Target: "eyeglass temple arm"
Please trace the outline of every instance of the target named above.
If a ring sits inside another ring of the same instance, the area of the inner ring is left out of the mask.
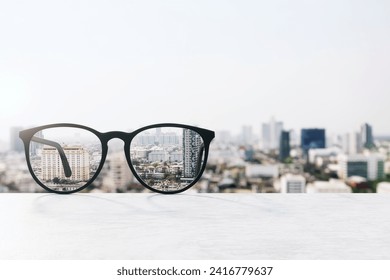
[[[72,173],[70,166],[64,151],[60,144],[56,142],[41,138],[33,136],[31,139],[31,141],[54,147],[55,148],[56,148],[60,156],[64,170],[65,176],[67,177],[71,177]]]
[[[204,151],[204,143],[202,143],[199,150],[198,154],[197,165],[196,170],[198,171],[196,172],[198,175],[201,169],[202,163],[202,159]]]

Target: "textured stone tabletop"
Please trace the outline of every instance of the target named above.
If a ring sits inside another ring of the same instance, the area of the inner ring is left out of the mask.
[[[84,194],[66,195],[44,194],[0,194],[0,259],[201,259],[390,259],[390,195],[365,194],[195,194],[186,192],[178,195],[138,194]]]

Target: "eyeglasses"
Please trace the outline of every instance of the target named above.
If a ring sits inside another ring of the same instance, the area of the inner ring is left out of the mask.
[[[28,168],[34,180],[41,186],[48,191],[61,194],[67,194],[81,191],[90,185],[96,178],[102,169],[107,155],[108,147],[108,141],[114,138],[118,138],[124,141],[124,150],[127,162],[136,179],[146,188],[159,193],[170,194],[182,192],[194,185],[201,178],[206,166],[210,143],[215,135],[213,131],[187,125],[167,123],[147,126],[130,133],[116,131],[104,133],[99,132],[91,128],[75,124],[64,123],[41,126],[21,131],[19,137],[23,140]]]

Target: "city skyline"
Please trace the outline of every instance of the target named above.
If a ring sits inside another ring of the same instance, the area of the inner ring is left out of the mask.
[[[242,125],[238,131],[236,132],[232,130],[216,130],[216,142],[221,142],[232,141],[246,145],[258,144],[262,150],[267,151],[279,148],[280,136],[282,131],[292,133],[289,138],[292,145],[299,145],[302,141],[301,136],[302,130],[325,130],[325,145],[328,146],[328,140],[332,140],[330,146],[334,145],[335,139],[340,138],[336,141],[347,141],[350,145],[365,146],[363,142],[363,137],[367,137],[364,127],[369,127],[370,141],[385,137],[390,139],[390,134],[377,134],[374,126],[365,122],[355,127],[340,133],[335,133],[324,128],[316,127],[293,129],[285,126],[283,120],[275,119],[273,116],[268,122],[264,122],[259,125],[254,127],[250,125]],[[19,138],[19,131],[25,129],[33,127],[31,126],[24,127],[22,126],[17,126],[9,128],[7,138],[3,139],[0,138],[0,142],[2,145],[0,148],[0,152],[9,150],[18,151],[24,151],[23,143]],[[154,141],[154,134],[148,136],[146,135],[140,138],[137,141]],[[171,133],[167,133],[166,140],[161,139],[161,141],[173,141],[169,135],[173,135]],[[274,127],[271,130],[275,135],[270,138],[270,128],[268,128],[277,125],[276,131]],[[356,136],[355,144],[351,142]],[[372,145],[371,141],[368,145]],[[127,130],[130,132],[133,130]]]
[[[129,130],[149,124],[165,122],[183,123],[218,130],[240,131],[242,125],[257,126],[274,116],[283,122],[287,129],[320,128],[339,134],[351,130],[366,122],[373,125],[375,135],[390,134],[389,119],[390,84],[387,75],[390,62],[389,1],[328,1],[324,2],[284,1],[261,2],[257,1],[165,1],[131,2],[108,5],[103,1],[94,1],[93,5],[83,1],[66,3],[24,0],[18,3],[10,1],[0,3],[0,33],[2,40],[0,47],[0,139],[8,140],[9,127],[65,122],[78,123],[97,128],[102,131],[117,130]]]
[[[264,128],[264,137],[255,137],[250,126],[242,126],[242,136],[230,141],[227,137],[211,146],[207,165],[200,182],[192,189],[196,192],[315,193],[385,192],[390,184],[390,149],[389,140],[372,141],[373,126],[364,122],[354,132],[335,139],[326,145],[328,138],[324,129],[302,129],[301,143],[296,143],[297,138],[292,131],[286,131],[281,120],[272,119]],[[204,147],[198,135],[184,129],[167,128],[146,129],[136,135],[130,146],[130,160],[138,179],[130,174],[128,163],[122,151],[112,149],[108,154],[107,163],[87,192],[143,192],[148,191],[140,185],[139,179],[159,190],[177,189],[187,185],[199,173]],[[100,144],[93,141],[91,132],[64,128],[58,130],[53,128],[37,132],[30,146],[30,160],[34,173],[45,186],[60,191],[73,190],[83,185],[96,171],[102,156]],[[22,152],[9,151],[0,153],[0,185],[3,184],[1,192],[39,192],[44,190],[38,188],[29,175]],[[276,138],[280,139],[278,148],[269,144],[264,146],[256,142],[264,139],[272,144]],[[62,149],[58,149],[55,143],[61,143]],[[13,143],[15,150],[20,147]],[[65,153],[66,159],[60,156]],[[294,135],[293,140],[289,136]]]

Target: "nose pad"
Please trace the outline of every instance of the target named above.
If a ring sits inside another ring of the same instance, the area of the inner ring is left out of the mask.
[[[123,140],[118,138],[114,138],[108,141],[108,154],[109,156],[110,152],[115,152],[115,153],[119,152],[119,151],[123,153],[124,146],[125,144]]]

